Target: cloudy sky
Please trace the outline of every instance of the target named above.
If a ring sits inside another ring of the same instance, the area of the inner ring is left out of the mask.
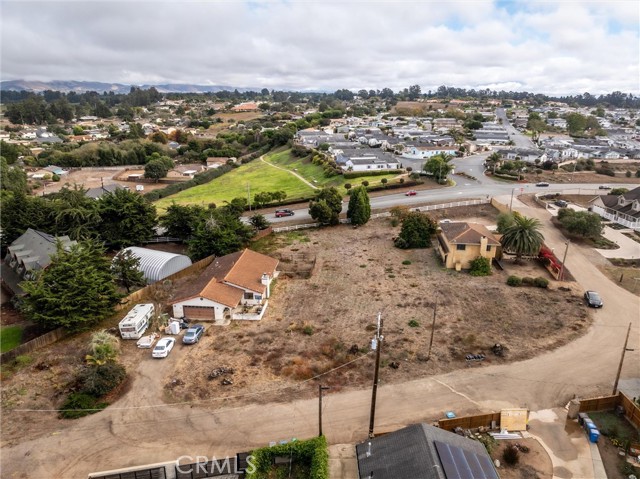
[[[184,83],[301,90],[376,89],[387,87],[397,90],[418,83],[425,92],[441,85],[540,92],[549,94],[622,92],[640,93],[640,2],[633,0],[580,1],[490,0],[412,0],[380,1],[348,0],[160,1],[156,0],[56,1],[0,0],[1,41],[0,72],[2,80],[80,80],[141,84]]]

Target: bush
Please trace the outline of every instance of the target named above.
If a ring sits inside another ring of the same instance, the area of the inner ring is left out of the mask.
[[[373,171],[344,171],[343,175],[345,179],[352,179],[361,177],[366,176],[380,176],[387,175],[391,173],[402,173],[402,170],[377,170]]]
[[[549,281],[545,278],[541,277],[536,277],[533,282],[534,286],[538,287],[539,288],[548,288]]]
[[[615,171],[609,168],[603,167],[601,168],[596,168],[595,171],[598,174],[614,177],[615,177]]]
[[[329,479],[329,462],[326,439],[323,435],[306,441],[293,441],[286,444],[263,448],[252,451],[254,471],[247,473],[247,479],[261,479],[275,476],[270,475],[275,456],[282,456],[291,457],[295,463],[309,465],[309,479]]]
[[[502,456],[505,463],[511,466],[513,466],[517,464],[519,460],[519,451],[516,446],[512,444],[508,444],[504,450]]]
[[[87,415],[95,413],[105,408],[108,404],[103,402],[99,403],[96,398],[88,394],[82,393],[71,393],[64,402],[59,411],[59,418],[72,419],[83,417]]]
[[[409,260],[405,260],[401,263],[404,265],[410,265],[413,263]]]
[[[470,275],[475,276],[488,276],[492,274],[491,267],[491,262],[488,258],[482,257],[478,257],[471,261]]]
[[[521,285],[532,286],[534,283],[534,278],[530,277],[523,277],[521,283],[523,284]]]
[[[114,362],[108,362],[104,364],[95,366],[90,366],[83,371],[80,376],[81,392],[97,397],[101,397],[107,394],[117,387],[126,377],[126,370],[121,364]]]
[[[408,322],[408,326],[413,328],[418,327],[419,327],[419,322],[417,320],[413,319],[412,319]]]
[[[506,284],[513,287],[521,286],[522,284],[522,278],[519,277],[514,275],[512,275],[507,278]]]
[[[303,334],[311,336],[312,334],[313,336],[314,331],[313,327],[310,325],[305,325],[302,330]]]

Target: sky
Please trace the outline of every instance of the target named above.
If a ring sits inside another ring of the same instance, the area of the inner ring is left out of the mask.
[[[165,1],[159,0],[61,1],[0,0],[0,28],[1,32],[0,79],[4,80],[76,80],[131,84],[181,83],[309,91],[323,91],[391,88],[396,91],[418,83],[424,93],[443,85],[466,88],[525,91],[555,95],[585,93],[598,94],[616,91],[640,95],[640,1],[631,0],[579,1],[493,0],[397,1],[355,0],[237,0]]]

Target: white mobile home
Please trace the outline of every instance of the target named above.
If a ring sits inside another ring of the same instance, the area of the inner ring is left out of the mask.
[[[154,305],[150,303],[137,304],[119,323],[119,329],[122,339],[139,339],[145,332],[154,313]]]

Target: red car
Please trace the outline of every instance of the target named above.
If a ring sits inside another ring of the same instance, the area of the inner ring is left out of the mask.
[[[288,209],[283,209],[279,210],[276,210],[275,215],[276,218],[280,217],[293,216],[294,214],[294,212],[292,210]]]
[[[417,192],[414,190],[410,190],[405,193],[405,196],[413,196],[417,195]]]

